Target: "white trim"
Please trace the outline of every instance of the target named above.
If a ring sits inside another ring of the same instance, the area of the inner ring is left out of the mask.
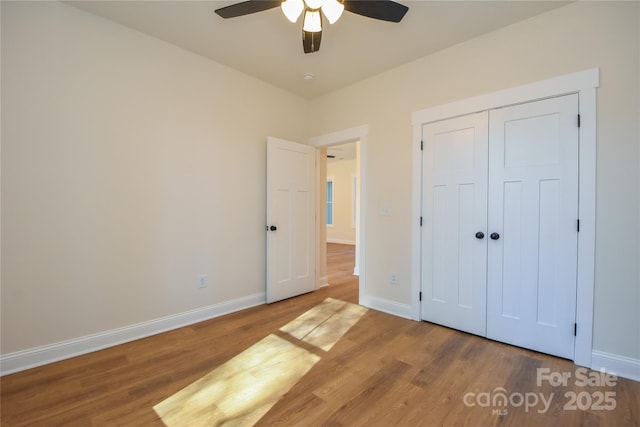
[[[577,304],[576,321],[578,325],[578,331],[575,342],[574,364],[591,367],[592,357],[593,306],[595,251],[596,137],[596,89],[599,85],[599,69],[596,68],[549,79],[418,111],[412,114],[413,134],[412,245],[411,316],[414,320],[420,320],[420,304],[419,300],[421,269],[420,225],[421,207],[422,157],[420,148],[423,124],[496,108],[572,93],[579,93],[579,110],[582,124],[579,130],[580,147],[579,162],[580,175],[579,180],[579,207],[580,229],[578,247]]]
[[[592,89],[599,86],[599,69],[596,68],[574,73],[503,90],[462,100],[412,113],[412,125],[420,127],[424,124],[468,114],[551,97],[560,96],[566,94],[580,92],[586,89]]]
[[[640,381],[640,360],[604,352],[593,350],[591,360],[592,360],[591,369],[608,372],[616,375],[622,377],[636,381]]]
[[[321,148],[344,143],[360,141],[360,154],[359,158],[360,166],[359,171],[360,177],[359,181],[360,209],[359,215],[357,219],[359,223],[356,228],[356,249],[357,247],[354,275],[359,275],[359,300],[361,305],[366,293],[366,280],[365,276],[366,250],[366,191],[367,153],[369,128],[367,124],[330,133],[311,138],[307,142],[317,148]]]
[[[369,129],[367,124],[334,132],[314,137],[309,139],[308,143],[318,148],[326,147],[334,145],[362,140],[362,137],[368,136]]]
[[[417,124],[414,112],[412,153],[413,157],[412,214],[411,251],[411,292],[410,296],[411,302],[411,318],[417,321],[421,321],[420,304],[419,296],[421,291],[421,264],[422,254],[421,250],[422,194],[422,124]]]
[[[360,300],[360,305],[389,314],[408,319],[411,319],[412,310],[412,306],[408,304],[404,304],[391,300],[371,296],[367,296]]]
[[[578,235],[578,255],[576,305],[576,312],[577,334],[575,342],[574,363],[588,367],[592,364],[593,318],[595,275],[595,237],[596,215],[596,86],[579,90],[579,110],[581,117],[581,125],[579,129],[579,198],[578,213],[580,221],[580,231]]]
[[[327,238],[327,243],[343,244],[348,245],[356,245],[356,242],[352,240],[338,239],[331,238]]]
[[[99,333],[52,344],[11,353],[0,356],[0,375],[5,375],[81,355],[161,333],[266,303],[265,292],[255,294],[188,311]]]
[[[328,276],[323,276],[318,279],[318,289],[329,285]]]

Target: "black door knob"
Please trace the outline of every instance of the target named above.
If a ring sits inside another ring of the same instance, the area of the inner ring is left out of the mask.
[[[483,239],[485,235],[484,234],[484,233],[480,231],[476,233],[475,236],[478,239]]]
[[[498,233],[494,232],[495,233],[491,233],[490,238],[493,240],[497,240],[501,237],[500,236]]]
[[[277,226],[271,225],[270,228],[271,231],[275,231],[277,230]]]

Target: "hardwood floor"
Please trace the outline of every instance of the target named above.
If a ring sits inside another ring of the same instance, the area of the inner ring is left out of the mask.
[[[452,425],[486,426],[497,425],[530,426],[640,426],[640,383],[618,378],[615,386],[603,385],[582,386],[578,380],[583,373],[572,362],[491,341],[428,323],[410,321],[372,310],[367,311],[328,352],[303,343],[299,345],[317,356],[317,362],[256,422],[257,426],[429,426]],[[281,328],[329,298],[357,303],[358,294],[357,277],[352,276],[353,260],[347,260],[349,247],[330,245],[328,257],[333,267],[329,269],[329,286],[312,293],[277,303],[253,308],[98,352],[3,377],[1,386],[2,426],[164,426],[153,407],[187,386],[226,364],[266,337],[282,335]],[[543,368],[551,379],[558,379],[563,373],[571,375],[566,385],[553,386],[546,378],[538,385],[538,368]],[[507,396],[506,407],[500,404],[500,395]]]
[[[355,246],[351,245],[328,243],[327,246],[327,269],[329,284],[333,286],[348,283],[352,285],[358,286],[358,277],[353,275],[355,263]],[[356,303],[358,301],[352,301]]]

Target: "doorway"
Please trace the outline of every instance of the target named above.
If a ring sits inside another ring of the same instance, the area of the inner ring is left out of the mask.
[[[353,274],[353,267],[355,263],[355,245],[326,242],[327,254],[327,266],[328,286],[335,286],[342,285],[346,283],[353,283],[354,279],[356,282],[359,278]]]
[[[359,176],[359,141],[326,147],[326,177],[325,200],[326,243],[335,245],[350,246],[357,252],[357,219],[359,208],[358,184]],[[354,255],[353,263],[351,269],[352,274],[358,275],[358,266]],[[349,247],[345,247],[342,252],[348,252]],[[321,149],[322,154],[325,149]]]
[[[365,215],[366,209],[366,155],[368,132],[368,126],[364,125],[312,138],[308,141],[320,151],[324,152],[333,147],[351,143],[358,143],[356,184],[357,208],[355,214],[355,257],[353,274],[358,276],[359,301],[362,305],[366,300],[366,280],[365,276],[366,250],[366,219]],[[318,239],[317,263],[318,267],[317,282],[322,286],[324,280],[328,281],[326,274],[326,225],[323,221],[319,221],[318,234]],[[321,196],[318,205],[318,218],[324,218],[326,214],[326,200]],[[319,167],[318,183],[322,183],[320,187],[326,193],[326,173]],[[324,267],[324,277],[322,277],[320,271]],[[323,158],[325,165],[327,159]],[[323,156],[318,156],[320,160]],[[322,252],[324,249],[324,257]]]

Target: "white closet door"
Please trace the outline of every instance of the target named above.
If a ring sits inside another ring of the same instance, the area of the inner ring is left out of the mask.
[[[475,237],[478,232],[486,233],[487,219],[487,162],[488,144],[487,113],[483,112],[423,126],[423,172],[422,283],[422,319],[479,335],[485,335],[486,319],[486,261],[487,237]]]
[[[578,202],[578,161],[577,94],[493,110],[489,115],[489,217],[487,311],[487,337],[496,340],[571,359],[574,355],[574,328],[576,304],[577,236]]]

